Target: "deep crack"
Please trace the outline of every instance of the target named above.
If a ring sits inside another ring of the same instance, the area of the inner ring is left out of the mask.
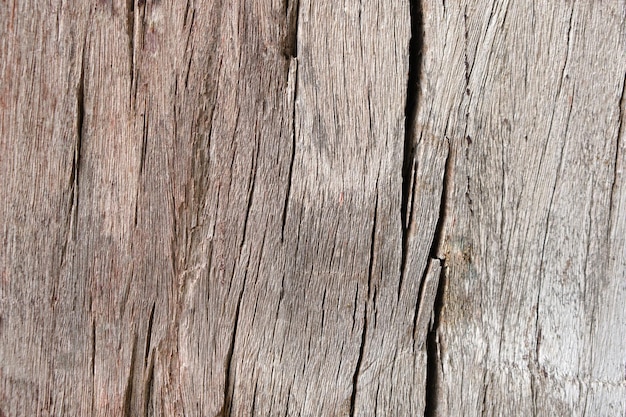
[[[438,415],[437,410],[439,395],[439,370],[441,363],[439,348],[438,330],[441,314],[443,307],[444,291],[446,284],[446,276],[447,272],[444,259],[441,262],[441,269],[437,293],[433,307],[433,323],[431,328],[428,333],[426,340],[427,360],[427,365],[425,387],[425,402],[424,417],[433,417]]]
[[[218,416],[223,417],[230,416],[232,409],[232,403],[234,391],[234,375],[233,364],[235,344],[239,319],[241,303],[243,295],[243,288],[240,293],[235,313],[233,333],[232,333],[228,350],[226,357],[225,376],[222,408],[218,414]]]
[[[418,140],[415,130],[416,117],[419,106],[419,89],[422,70],[422,53],[424,36],[423,27],[423,11],[421,2],[417,0],[409,0],[411,21],[411,37],[409,45],[409,68],[405,114],[405,131],[402,176],[402,200],[401,205],[402,239],[401,272],[398,288],[398,298],[399,300],[406,271],[409,243],[414,226],[413,214],[414,209],[416,164],[415,155]],[[424,416],[433,416],[437,414],[440,359],[438,339],[437,333],[443,304],[443,294],[447,271],[443,250],[447,212],[447,203],[449,199],[453,174],[452,164],[453,160],[450,143],[448,143],[448,151],[445,163],[440,203],[438,216],[429,253],[429,258],[438,259],[441,263],[441,271],[435,300],[433,308],[433,324],[426,337],[427,369],[425,388],[425,405]],[[422,276],[420,285],[424,285],[425,276]]]
[[[357,362],[353,376],[352,387],[352,391],[350,405],[350,416],[354,417],[356,410],[356,398],[358,390],[358,379],[361,369],[367,335],[368,319],[368,306],[371,295],[372,283],[372,277],[374,269],[374,259],[376,247],[376,238],[378,211],[378,194],[377,194],[375,202],[374,214],[372,226],[369,263],[368,270],[368,282],[367,295],[364,312],[363,327]],[[378,179],[377,177],[376,186],[376,192],[378,193]]]
[[[284,54],[285,58],[297,57],[297,40],[298,28],[299,6],[299,0],[285,0],[284,9],[286,17],[286,30],[284,48]]]
[[[413,220],[412,215],[412,206],[414,194],[415,156],[416,141],[414,129],[414,125],[418,107],[419,89],[422,62],[423,28],[422,5],[418,0],[409,0],[410,10],[410,16],[411,36],[409,44],[409,63],[405,111],[405,130],[402,175],[402,193],[401,210],[402,232],[401,273],[398,288],[398,298],[399,298],[405,273],[410,233]]]
[[[289,61],[288,91],[293,91],[292,102],[291,136],[292,142],[291,157],[289,169],[287,188],[282,216],[281,241],[284,242],[284,233],[291,192],[293,170],[295,158],[296,146],[296,101],[298,92],[297,89],[298,67],[297,56],[299,4],[299,0],[285,0],[286,32],[284,46],[284,55]]]
[[[77,234],[78,209],[79,199],[79,181],[82,155],[81,153],[83,144],[85,129],[85,96],[85,59],[87,44],[85,39],[80,66],[80,70],[76,96],[76,110],[77,114],[76,121],[76,139],[70,180],[72,189],[72,234],[75,241]]]
[[[442,266],[445,259],[442,253],[446,220],[447,216],[447,203],[450,198],[451,189],[450,189],[453,172],[452,166],[453,162],[451,147],[449,140],[446,138],[448,142],[448,147],[447,154],[444,166],[443,180],[438,217],[429,254],[431,258],[442,260]]]

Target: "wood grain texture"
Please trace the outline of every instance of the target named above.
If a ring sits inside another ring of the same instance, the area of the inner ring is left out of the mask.
[[[416,125],[422,138],[449,139],[454,160],[442,253],[447,272],[435,347],[438,363],[432,376],[438,387],[433,415],[448,416],[555,415],[626,416],[626,309],[624,217],[624,86],[626,66],[626,5],[622,2],[531,2],[481,1],[424,4],[424,58],[420,105]]]
[[[262,416],[626,415],[626,284],[626,192],[623,186],[626,47],[626,4],[614,2],[515,4],[503,1],[455,2],[262,0],[221,1],[115,0],[45,3],[11,0],[0,2],[0,400],[0,416]]]

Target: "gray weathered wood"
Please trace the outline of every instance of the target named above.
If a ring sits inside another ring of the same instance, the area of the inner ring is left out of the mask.
[[[626,4],[622,2],[465,2],[424,3],[424,44],[423,73],[420,80],[419,136],[450,140],[454,171],[450,181],[442,254],[447,272],[437,332],[435,380],[437,387],[436,415],[493,416],[515,415],[624,416],[626,412],[626,250],[624,170],[624,87],[626,67]]]
[[[626,191],[623,186],[626,49],[626,4],[615,1],[529,4],[487,0],[432,3],[391,0],[366,2],[291,0],[210,1],[118,0],[46,2],[7,0],[0,5],[0,416],[68,415],[123,416],[303,415],[307,416],[446,415],[626,415]]]

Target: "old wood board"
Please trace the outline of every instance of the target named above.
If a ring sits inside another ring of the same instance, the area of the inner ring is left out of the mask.
[[[625,1],[572,2],[446,1],[210,0],[110,0],[47,2],[4,0],[0,6],[0,416],[626,416],[626,220],[625,155],[626,5]]]

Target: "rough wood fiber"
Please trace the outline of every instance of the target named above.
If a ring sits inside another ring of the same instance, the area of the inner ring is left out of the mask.
[[[0,162],[2,177],[2,296],[0,409],[3,415],[327,415],[422,414],[424,406],[425,347],[415,343],[414,327],[421,273],[403,274],[402,175],[410,25],[408,2],[227,2],[107,1],[46,4],[11,1],[2,3],[2,128]],[[438,195],[419,208],[423,228],[413,234],[427,248],[437,220]],[[442,176],[429,174],[440,165],[433,163],[420,168],[438,193]],[[421,260],[410,261],[425,268],[424,249]]]
[[[437,386],[431,410],[438,416],[502,416],[507,415],[626,416],[626,250],[624,168],[624,87],[626,67],[626,4],[622,2],[565,2],[450,1],[424,4],[424,51],[417,122],[419,138],[449,139],[453,159],[441,257],[447,271],[434,351],[437,363],[429,377]]]
[[[0,1],[0,416],[176,416],[565,415],[626,416],[625,348],[626,320],[626,192],[623,187],[626,44],[626,5],[613,2],[518,4],[484,1],[413,5],[401,0],[351,1],[243,0],[229,1],[113,0],[49,2]]]

